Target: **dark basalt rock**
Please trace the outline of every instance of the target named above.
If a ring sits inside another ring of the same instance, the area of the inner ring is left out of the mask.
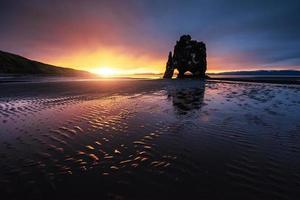
[[[164,74],[164,78],[172,78],[175,69],[177,69],[179,73],[177,78],[182,78],[186,77],[184,72],[189,72],[192,74],[188,77],[197,78],[206,78],[205,73],[207,68],[206,53],[206,47],[205,43],[196,41],[197,40],[192,40],[190,35],[182,35],[180,39],[176,44],[174,48],[174,53],[172,56],[172,52],[170,52],[166,66],[166,70]]]

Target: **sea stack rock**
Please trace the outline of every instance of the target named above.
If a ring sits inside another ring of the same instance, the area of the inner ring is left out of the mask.
[[[177,69],[179,73],[177,78],[182,78],[186,77],[185,72],[190,72],[192,78],[205,78],[205,73],[207,68],[206,53],[206,47],[205,43],[196,41],[197,40],[192,40],[190,35],[184,35],[180,37],[180,40],[176,42],[174,49],[174,53],[170,52],[166,66],[166,70],[164,74],[164,78],[172,78],[174,70]]]
[[[166,70],[164,74],[163,78],[172,78],[174,72],[174,68],[173,61],[172,52],[169,52],[168,60],[166,66]]]

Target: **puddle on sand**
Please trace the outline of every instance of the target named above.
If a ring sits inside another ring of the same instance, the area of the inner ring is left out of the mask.
[[[34,97],[20,98],[0,98],[0,105],[0,189],[6,199],[48,199],[90,196],[96,195],[103,198],[120,199],[167,197],[180,198],[196,195],[206,199],[231,198],[256,199],[295,199],[299,196],[300,174],[300,123],[299,119],[300,105],[300,88],[265,84],[231,83],[205,83],[197,81],[185,81],[161,82],[157,81],[156,86],[147,90],[115,95],[98,95],[97,93],[77,95],[38,98]],[[171,195],[170,190],[174,191]]]

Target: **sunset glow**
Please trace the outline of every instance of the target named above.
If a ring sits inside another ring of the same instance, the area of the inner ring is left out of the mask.
[[[160,2],[160,6],[150,1],[142,1],[137,4],[132,1],[124,4],[117,1],[94,1],[91,6],[84,1],[73,3],[64,1],[55,3],[48,1],[21,1],[17,3],[4,3],[0,6],[2,10],[0,19],[6,27],[1,32],[0,42],[2,50],[13,53],[35,60],[59,66],[72,68],[99,73],[99,68],[108,68],[114,70],[104,74],[160,73],[164,72],[168,54],[173,49],[177,39],[183,34],[190,34],[193,39],[205,42],[207,46],[208,72],[213,72],[247,70],[299,69],[300,64],[298,39],[299,33],[297,19],[292,20],[294,16],[299,16],[297,6],[291,7],[284,3],[279,11],[275,8],[276,4],[270,4],[270,11],[274,8],[276,18],[269,12],[262,11],[263,6],[254,6],[248,2],[240,2],[240,10],[222,1],[216,4],[209,1],[205,3],[194,1],[187,5],[184,0],[174,3]],[[233,15],[222,15],[230,11]],[[205,10],[205,12],[199,12],[199,8]],[[281,53],[284,48],[284,54]]]
[[[49,63],[60,66],[65,66],[70,67],[76,69],[84,70],[104,76],[109,76],[130,74],[143,73],[162,73],[165,67],[165,62],[164,57],[156,57],[146,54],[138,54],[134,52],[137,50],[132,50],[131,53],[124,50],[120,48],[114,49],[107,47],[103,48],[105,49],[97,49],[93,51],[89,51],[83,50],[71,52],[68,54],[57,57],[49,58],[43,57],[39,58],[44,62]]]
[[[107,77],[115,75],[119,74],[118,73],[118,71],[109,67],[103,67],[96,69],[90,71],[92,72],[99,75]]]
[[[85,70],[104,77],[111,77],[137,74],[154,73],[156,74],[163,73],[165,69],[167,59],[167,55],[163,54],[164,55],[141,54],[136,53],[138,49],[132,49],[128,51],[122,48],[113,49],[108,46],[101,49],[97,49],[93,51],[81,50],[84,47],[80,47],[78,50],[74,50],[62,55],[54,57],[38,56],[37,60],[59,66],[63,66],[81,70]],[[266,69],[264,70],[274,69],[278,70],[291,69],[296,68],[292,66],[272,66],[261,65],[255,66],[248,62],[242,63],[242,59],[236,55],[229,55],[225,57],[220,57],[212,52],[208,52],[207,63],[208,61],[208,68],[207,73],[217,73],[229,71],[234,71],[245,70],[245,71]],[[241,63],[237,69],[235,62],[241,62]]]

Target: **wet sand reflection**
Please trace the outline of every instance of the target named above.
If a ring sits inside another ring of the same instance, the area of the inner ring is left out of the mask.
[[[7,96],[3,95],[0,100],[0,189],[3,199],[77,199],[97,197],[101,199],[191,199],[195,195],[204,199],[250,199],[255,194],[261,199],[292,199],[299,196],[300,175],[299,171],[300,145],[299,100],[300,88],[259,84],[234,83],[230,84],[195,81],[160,81],[124,81],[118,89],[116,82],[114,92],[104,94],[98,90],[112,89],[112,85],[98,85],[94,83],[86,83],[73,94],[71,89],[62,88],[60,92],[53,92],[39,98],[26,92],[26,98]],[[274,192],[274,187],[281,190]]]
[[[169,88],[167,91],[168,95],[168,99],[171,100],[176,114],[181,115],[186,115],[194,111],[200,110],[203,104],[203,102],[205,94],[205,82],[199,82],[199,85],[189,88],[185,88],[181,87],[177,88]]]

